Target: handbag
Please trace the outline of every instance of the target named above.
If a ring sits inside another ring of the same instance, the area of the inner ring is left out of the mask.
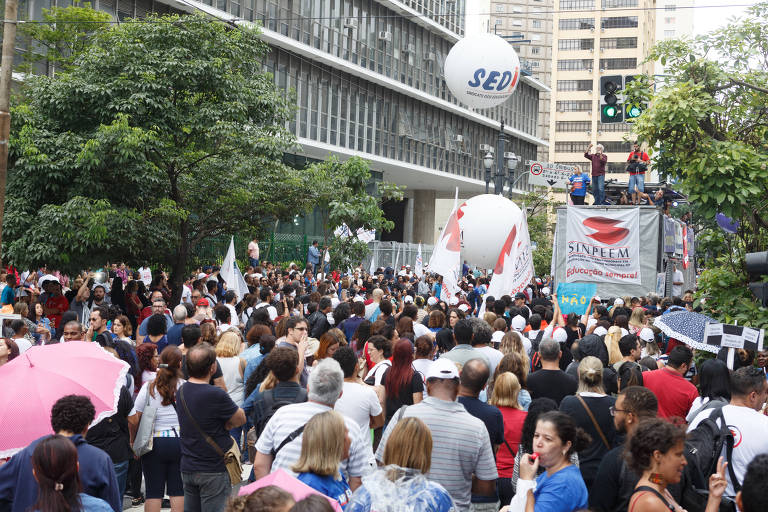
[[[180,389],[177,394],[181,401],[187,416],[197,431],[214,449],[223,459],[226,469],[229,475],[231,484],[234,485],[239,484],[242,480],[242,465],[240,461],[241,453],[236,441],[230,436],[232,444],[225,453],[222,449],[211,437],[202,430],[190,412]]]
[[[147,388],[147,395],[144,410],[133,442],[132,449],[135,455],[139,457],[149,452],[153,449],[153,437],[155,420],[157,412],[157,407],[151,404],[149,388]]]

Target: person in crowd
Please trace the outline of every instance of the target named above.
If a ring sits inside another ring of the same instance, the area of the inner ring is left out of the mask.
[[[351,307],[352,316],[342,321],[338,327],[342,330],[347,340],[351,343],[358,328],[365,319],[365,304],[361,301],[353,301]]]
[[[517,353],[510,353],[502,358],[493,375],[488,384],[487,395],[492,396],[494,384],[499,375],[506,372],[514,373],[520,385],[520,389],[517,400],[522,409],[527,411],[528,407],[531,402],[531,397],[526,387],[526,384],[530,366],[527,356],[522,356]]]
[[[332,357],[342,344],[346,344],[346,340],[344,339],[343,332],[336,328],[328,330],[320,336],[318,348],[314,355],[313,366],[314,366],[322,360],[328,357]]]
[[[559,362],[561,355],[560,343],[552,339],[546,338],[540,342],[538,351],[541,361],[542,368],[530,374],[527,378],[528,389],[533,399],[544,397],[551,398],[559,405],[564,397],[576,393],[578,385],[577,381],[560,369]]]
[[[15,289],[17,282],[16,275],[12,273],[8,273],[5,278],[6,285],[4,286],[0,295],[0,306],[13,306],[15,303]]]
[[[629,363],[641,370],[641,365],[637,362],[640,360],[642,351],[638,338],[635,334],[630,333],[621,337],[618,343],[618,347],[621,355],[621,359],[612,365],[615,371],[618,372],[619,368],[625,363]]]
[[[582,173],[582,168],[578,165],[574,167],[574,173],[568,177],[569,185],[569,193],[573,205],[584,205],[587,189],[591,181],[589,176]]]
[[[383,382],[384,373],[392,366],[392,362],[388,359],[392,356],[392,341],[380,335],[374,335],[369,338],[366,344],[367,352],[373,364],[365,376],[364,381],[368,384],[374,386],[381,386]]]
[[[517,330],[513,328],[503,336],[498,350],[503,353],[501,354],[507,355],[514,352],[527,359],[531,349],[531,342],[529,338],[523,335]],[[522,316],[515,316],[523,321],[523,327],[525,322]]]
[[[690,348],[684,345],[678,345],[670,351],[666,367],[643,373],[643,379],[644,385],[655,394],[659,401],[659,417],[668,418],[676,417],[685,418],[699,394],[695,386],[684,378],[693,363],[693,353]]]
[[[331,358],[326,358],[314,368],[309,377],[307,402],[280,406],[266,425],[256,444],[256,458],[254,462],[254,478],[258,479],[279,468],[290,469],[299,458],[301,451],[301,435],[308,420],[317,414],[333,409],[343,391],[343,373],[337,361]],[[352,418],[344,417],[345,422],[351,441],[349,457],[342,462],[341,469],[353,491],[360,485],[360,479],[367,470],[369,462],[373,457],[370,443],[359,426]]]
[[[418,337],[414,341],[414,359],[412,363],[413,368],[417,371],[423,380],[425,380],[428,369],[433,360],[436,349],[432,339],[429,335],[423,335]]]
[[[54,433],[67,438],[76,446],[78,457],[76,464],[83,493],[106,501],[114,512],[120,512],[122,508],[121,499],[112,461],[104,451],[87,443],[85,437],[89,426],[95,418],[95,408],[88,397],[76,395],[67,395],[56,401],[51,410],[51,426]],[[32,460],[36,447],[49,436],[44,436],[31,443],[0,466],[0,509],[16,512],[28,512],[38,500],[39,492],[38,485],[34,477]]]
[[[76,512],[80,511],[97,512],[112,512],[112,507],[104,500],[81,491],[81,483],[78,471],[78,450],[72,441],[63,435],[53,435],[45,438],[37,444],[32,455],[32,471],[34,478],[38,485],[38,493],[37,500],[31,509],[40,511],[53,512]]]
[[[189,349],[186,355],[186,363],[189,373],[189,378],[176,393],[177,410],[181,436],[181,470],[184,493],[184,508],[191,510],[223,510],[231,489],[230,478],[225,466],[223,455],[234,445],[229,431],[244,424],[246,420],[244,412],[232,401],[227,392],[209,384],[217,367],[215,350],[208,343],[200,343]]]
[[[382,462],[392,432],[402,418],[415,417],[421,419],[429,428],[433,436],[432,470],[427,477],[443,485],[453,499],[458,511],[469,511],[472,495],[491,497],[495,496],[495,482],[498,476],[489,437],[482,421],[469,414],[460,403],[456,402],[459,388],[459,374],[455,363],[445,358],[440,358],[431,365],[427,377],[427,387],[428,397],[418,404],[408,407],[390,421],[376,452],[376,459]],[[462,439],[462,443],[456,443],[456,439]],[[451,420],[446,422],[448,416]]]
[[[768,430],[768,417],[761,412],[768,397],[768,384],[761,370],[752,366],[746,366],[731,373],[730,390],[730,402],[718,411],[706,408],[697,414],[688,427],[689,432],[695,429],[704,418],[712,417],[721,427],[724,419],[725,423],[732,432],[738,433],[738,440],[735,440],[732,455],[728,462],[737,480],[736,484],[741,485],[749,463],[756,455],[768,453],[768,438],[765,434]],[[729,470],[727,477],[727,489],[724,495],[735,499],[736,489]]]
[[[29,318],[35,327],[31,332],[40,344],[46,344],[50,342],[55,331],[49,319],[44,314],[44,306],[39,302],[35,302],[29,310]]]
[[[140,374],[140,378],[136,383],[136,388],[139,389],[144,383],[152,380],[156,377],[156,373],[158,368],[159,358],[157,347],[151,343],[142,343],[137,347],[136,352]]]
[[[180,428],[176,404],[176,393],[184,382],[181,376],[182,353],[178,347],[171,345],[162,350],[158,372],[154,380],[144,383],[136,398],[136,409],[139,420],[149,406],[155,410],[152,450],[141,456],[141,463],[146,489],[146,501],[144,506],[145,512],[160,512],[163,497],[166,493],[170,498],[171,512],[181,512],[184,508],[184,493],[180,467],[181,455]]]
[[[332,311],[332,300],[328,297],[322,297],[317,306],[317,310],[310,314],[307,320],[309,324],[309,337],[318,339],[332,327],[328,320],[328,316]]]
[[[168,330],[166,334],[167,342],[170,345],[174,345],[178,346],[182,344],[181,337],[181,331],[186,324],[187,316],[187,309],[184,304],[178,304],[173,310],[173,319],[174,323]]]
[[[395,344],[392,357],[392,365],[384,371],[381,381],[384,389],[386,422],[390,421],[392,417],[401,407],[415,404],[422,401],[424,388],[423,379],[412,367],[413,357],[413,346],[409,340],[402,339]]]
[[[389,435],[389,440],[382,456],[382,468],[363,477],[362,484],[354,493],[347,508],[347,512],[371,512],[388,508],[393,505],[393,497],[398,498],[402,504],[422,512],[451,512],[455,510],[453,501],[450,495],[442,485],[426,476],[431,470],[433,446],[433,437],[429,428],[421,419],[414,417],[405,417],[398,422]]]
[[[703,362],[699,368],[699,388],[700,396],[694,400],[688,413],[685,418],[687,423],[691,423],[700,411],[728,403],[731,397],[730,386],[730,373],[727,366],[723,361],[716,359],[708,359]]]
[[[355,421],[364,432],[369,429],[380,429],[384,424],[384,411],[376,393],[371,386],[365,385],[357,372],[364,363],[360,362],[350,347],[342,347],[334,353],[333,357],[339,364],[344,374],[343,394],[336,403],[334,409]]]
[[[603,145],[599,144],[595,147],[595,153],[589,153],[594,144],[590,144],[583,156],[591,162],[592,193],[594,198],[594,205],[600,205],[605,204],[605,171],[608,158],[604,151]]]
[[[131,338],[133,334],[132,326],[128,317],[122,314],[116,316],[112,323],[112,333],[115,340],[121,340],[126,342],[132,346],[134,341]]]
[[[225,512],[289,512],[295,503],[293,496],[288,492],[274,485],[260,487],[260,488],[249,494],[233,498],[229,503]]]
[[[339,470],[341,461],[348,458],[351,442],[345,423],[344,417],[336,411],[331,410],[317,414],[308,420],[302,435],[301,453],[297,462],[291,469],[298,474],[298,479],[319,492],[337,501],[342,509],[346,508],[352,493],[350,488],[343,474]]]
[[[603,385],[603,369],[601,361],[595,357],[589,356],[582,359],[578,367],[579,381],[576,395],[564,397],[560,405],[560,411],[566,413],[575,421],[576,425],[587,433],[592,441],[582,450],[578,451],[579,459],[579,467],[585,484],[588,489],[592,487],[598,467],[603,456],[613,448],[616,435],[613,419],[610,412],[615,403],[615,398],[606,395]]]
[[[221,336],[215,348],[217,359],[217,364],[221,369],[222,373],[229,397],[239,408],[243,408],[244,396],[244,372],[246,365],[246,361],[239,357],[242,341],[240,333],[236,331],[226,331]],[[242,427],[235,427],[230,433],[239,445],[242,432]]]
[[[148,332],[149,319],[154,315],[160,315],[162,318],[165,325],[165,329],[161,331],[163,335],[173,326],[174,322],[170,315],[166,313],[166,302],[159,291],[155,291],[152,295],[153,296],[151,308],[148,315],[144,317],[139,325],[137,339],[142,339],[149,334],[155,335],[159,334],[160,328],[157,326],[153,327],[153,333]]]
[[[306,354],[308,343],[308,323],[303,317],[297,316],[287,318],[285,339],[277,344],[277,347],[281,347],[290,348],[297,351],[301,370],[300,383],[303,387],[307,385],[309,373],[305,359],[310,354]]]
[[[496,464],[499,477],[497,481],[497,490],[501,505],[508,505],[514,493],[511,489],[511,479],[513,475],[515,457],[518,451],[522,434],[522,429],[527,413],[523,410],[518,401],[520,386],[517,376],[511,372],[504,372],[497,376],[493,388],[493,392],[489,403],[498,408],[502,415],[503,421],[503,434],[502,443],[496,454]]]
[[[460,374],[460,384],[458,396],[458,400],[470,414],[483,421],[489,436],[493,451],[495,454],[504,440],[504,426],[503,417],[499,409],[478,398],[485,387],[491,374],[489,367],[484,359],[470,359],[464,366]]]
[[[456,344],[451,350],[443,354],[441,357],[450,360],[462,367],[469,359],[482,358],[490,368],[491,365],[489,359],[481,350],[475,349],[472,345],[473,331],[474,331],[472,323],[469,319],[459,319],[453,325],[453,334]]]
[[[146,324],[146,335],[142,336],[140,333],[137,339],[137,343],[152,343],[156,345],[159,353],[163,350],[168,343],[166,334],[167,332],[167,327],[165,315],[153,314],[145,320]]]
[[[473,335],[471,341],[471,346],[476,350],[480,351],[488,360],[491,376],[495,371],[496,367],[504,355],[502,352],[490,346],[493,333],[492,329],[489,323],[480,320],[474,317],[470,317],[473,327]]]
[[[334,509],[326,497],[315,494],[311,494],[296,502],[289,512],[334,512]]]
[[[189,379],[189,372],[186,361],[186,356],[189,350],[196,345],[203,342],[201,330],[200,326],[194,324],[184,326],[182,330],[182,345],[179,347],[182,353],[182,362],[181,367],[183,379]],[[211,377],[209,383],[218,387],[227,392],[222,371],[217,363],[215,372]]]
[[[552,411],[540,415],[537,420],[532,447],[537,457],[525,455],[521,458],[520,469],[520,476],[517,482],[517,492],[509,506],[511,510],[521,510],[520,505],[525,504],[525,510],[534,510],[544,512],[571,512],[586,508],[588,503],[588,492],[578,468],[571,461],[571,455],[585,449],[590,442],[590,436],[577,426],[571,417],[562,412]],[[543,467],[545,471],[536,477],[539,467]]]
[[[652,418],[640,423],[628,441],[626,449],[628,466],[637,474],[641,475],[634,492],[630,499],[628,512],[660,512],[668,510],[683,510],[666,487],[680,481],[686,461],[684,453],[685,430],[661,418]],[[721,457],[718,463],[718,471],[710,477],[708,498],[705,512],[717,512],[722,496],[726,488],[725,466]]]
[[[316,275],[320,270],[320,260],[321,254],[318,246],[318,242],[316,239],[309,248],[307,256],[307,267]]]
[[[0,367],[1,367],[11,361],[15,358],[18,357],[20,352],[18,346],[14,340],[9,338],[0,338]]]
[[[741,512],[757,512],[761,510],[765,507],[765,497],[768,490],[768,454],[762,454],[757,456],[749,463],[744,480],[742,489],[737,495],[735,500],[738,507]]]
[[[627,510],[629,501],[640,478],[633,470],[627,467],[624,455],[625,446],[622,444],[609,451],[600,462],[595,479],[595,483],[590,490],[589,502],[590,508],[598,512],[612,512],[618,510]],[[621,435],[631,436],[641,421],[657,417],[658,411],[658,402],[654,394],[646,388],[639,386],[633,386],[621,390],[611,411],[616,432]],[[670,492],[680,498],[679,492],[675,493],[670,485]]]

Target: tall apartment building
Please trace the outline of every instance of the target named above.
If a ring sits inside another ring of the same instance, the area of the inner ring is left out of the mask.
[[[490,31],[506,36],[514,36],[510,41],[521,60],[521,65],[542,83],[549,85],[552,79],[553,14],[554,0],[490,0]],[[544,92],[539,95],[539,117],[537,129],[539,136],[549,141],[550,112],[551,92]],[[545,161],[549,155],[549,147],[540,146],[538,158]],[[514,38],[519,38],[527,42],[516,42]]]
[[[615,179],[620,182],[626,182],[628,178],[625,171],[627,158],[632,143],[623,140],[630,129],[629,123],[600,123],[600,77],[607,75],[628,75],[654,72],[654,63],[642,63],[655,41],[657,8],[657,0],[558,0],[554,17],[552,87],[550,108],[549,151],[550,161],[581,166],[584,170],[588,170],[588,162],[583,155],[589,144],[602,144],[608,157],[606,180]],[[674,0],[662,0],[670,3]]]
[[[660,41],[666,39],[679,39],[693,36],[695,4],[695,0],[658,0],[658,6],[656,28],[656,41]],[[665,68],[658,60],[655,64],[655,73],[659,75],[665,74]]]

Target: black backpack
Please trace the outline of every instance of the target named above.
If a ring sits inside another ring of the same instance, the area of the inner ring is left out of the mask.
[[[265,391],[262,395],[262,400],[256,403],[251,419],[254,426],[257,437],[261,435],[267,424],[277,410],[286,405],[303,402],[307,399],[306,390],[300,389],[298,394],[293,396],[280,398],[275,401],[274,394],[274,388]]]
[[[708,496],[709,477],[717,471],[717,463],[720,456],[725,452],[725,459],[728,463],[727,470],[731,481],[737,493],[741,487],[737,479],[731,462],[734,445],[734,438],[727,426],[723,415],[722,408],[726,403],[714,401],[710,415],[702,420],[687,436],[684,453],[687,463],[684,470],[684,479],[685,483],[681,505],[687,510],[705,510]],[[723,496],[719,511],[737,511],[734,501],[727,497]],[[719,419],[722,425],[716,424]]]

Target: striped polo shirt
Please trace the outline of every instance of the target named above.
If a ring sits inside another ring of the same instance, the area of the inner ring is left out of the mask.
[[[458,511],[468,511],[470,507],[472,478],[473,473],[479,480],[496,480],[498,476],[488,432],[483,422],[468,413],[462,404],[438,399],[433,397],[426,397],[423,401],[406,409],[403,416],[420,418],[429,428],[433,439],[432,460],[428,478],[442,485],[448,492],[454,501]],[[382,462],[386,443],[395,425],[397,415],[390,422],[384,433],[376,454],[376,459]]]
[[[265,427],[255,446],[256,450],[264,454],[271,454],[272,449],[277,447],[293,432],[299,427],[306,424],[314,415],[331,410],[329,406],[314,402],[305,402],[283,406],[276,411]],[[372,470],[375,464],[370,443],[357,422],[350,418],[344,416],[345,424],[349,432],[351,442],[349,458],[341,463],[340,468],[347,478],[360,477]],[[300,456],[303,433],[291,442],[286,444],[277,454],[271,468],[271,473],[280,468],[289,472]]]

